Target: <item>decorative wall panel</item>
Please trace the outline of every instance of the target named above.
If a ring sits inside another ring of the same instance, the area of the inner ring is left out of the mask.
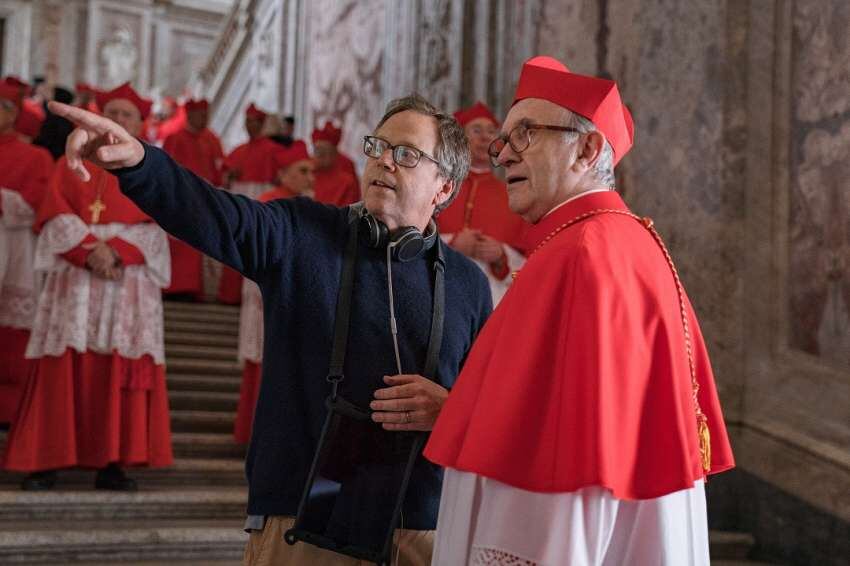
[[[850,60],[850,37],[846,27],[850,19],[850,3],[834,2],[832,10],[824,10],[821,2],[802,0],[795,4],[792,71],[793,107],[791,146],[792,176],[790,196],[789,272],[789,343],[792,347],[844,366],[850,366],[850,183]]]

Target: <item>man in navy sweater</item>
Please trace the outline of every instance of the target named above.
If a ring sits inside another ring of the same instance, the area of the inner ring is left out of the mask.
[[[51,110],[78,124],[67,145],[68,166],[86,180],[85,159],[116,173],[123,192],[168,232],[242,273],[260,286],[264,300],[265,340],[262,381],[246,468],[249,482],[248,525],[252,532],[245,554],[245,564],[358,564],[356,560],[299,542],[292,547],[283,542],[283,533],[291,527],[327,412],[324,402],[331,390],[327,378],[345,248],[352,228],[349,209],[330,207],[300,198],[261,203],[215,189],[154,147],[142,144],[113,122],[84,110],[51,103]],[[421,376],[431,329],[435,248],[408,262],[391,261],[401,373],[398,369],[390,327],[386,250],[359,245],[355,267],[349,338],[340,395],[359,406],[373,409],[372,418],[390,431],[430,431],[473,341],[493,308],[485,274],[461,254],[445,247],[445,324],[435,382]],[[466,137],[456,121],[416,95],[392,101],[373,134],[365,138],[364,149],[368,157],[362,183],[365,209],[393,232],[411,225],[426,234],[435,228],[431,218],[450,203],[467,173],[470,158]],[[429,564],[443,471],[418,456],[402,510],[403,523],[397,538],[400,564]]]

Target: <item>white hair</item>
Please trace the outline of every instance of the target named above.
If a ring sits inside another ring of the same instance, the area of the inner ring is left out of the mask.
[[[614,171],[613,159],[614,155],[613,150],[609,142],[605,139],[602,149],[593,169],[593,175],[595,180],[606,187],[615,188],[616,182]],[[580,134],[598,131],[595,125],[589,120],[582,116],[568,110],[564,110],[567,114],[567,126],[572,127],[578,130]]]

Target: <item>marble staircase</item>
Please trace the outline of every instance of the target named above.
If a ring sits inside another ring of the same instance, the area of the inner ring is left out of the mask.
[[[165,315],[167,370],[175,459],[174,466],[163,470],[131,470],[131,475],[138,480],[140,488],[135,494],[94,491],[92,471],[73,470],[62,472],[55,490],[40,493],[22,492],[18,486],[24,474],[0,472],[0,564],[73,564],[90,566],[112,564],[172,564],[213,565],[238,564],[247,536],[241,529],[247,496],[243,470],[244,447],[234,445],[231,435],[240,382],[240,370],[236,361],[238,308],[209,304],[166,303]],[[739,533],[711,532],[713,564],[720,566],[757,565],[746,560],[754,544],[751,536]],[[0,446],[6,441],[0,432]]]
[[[175,464],[163,470],[130,470],[129,474],[139,482],[139,492],[132,493],[94,491],[92,471],[73,470],[61,472],[56,488],[49,492],[23,492],[17,487],[24,474],[0,472],[0,564],[218,564],[239,564],[247,535],[241,530],[247,497],[244,475],[244,448],[232,441],[232,431],[239,391],[241,371],[236,361],[238,308],[221,305],[166,303],[165,313],[167,372]]]

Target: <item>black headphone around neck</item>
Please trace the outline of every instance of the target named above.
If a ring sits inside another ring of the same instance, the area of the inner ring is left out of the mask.
[[[431,219],[425,235],[413,226],[400,227],[391,234],[387,226],[381,221],[368,212],[361,202],[351,206],[352,211],[357,217],[359,236],[362,242],[371,248],[380,249],[390,246],[393,259],[402,262],[408,262],[416,259],[433,246],[438,236],[436,225]]]

